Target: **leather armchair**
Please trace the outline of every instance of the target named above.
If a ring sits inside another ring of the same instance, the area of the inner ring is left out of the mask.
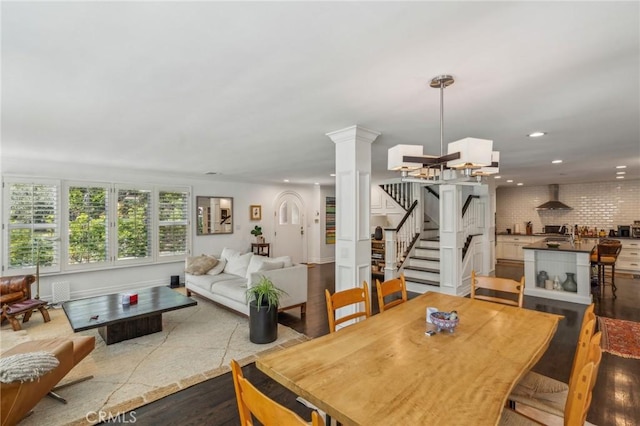
[[[31,286],[36,280],[35,275],[19,275],[15,276],[0,277],[0,307],[25,300],[31,299]],[[3,323],[7,319],[4,312],[0,312],[0,323]]]
[[[54,388],[71,370],[75,366],[95,348],[95,336],[80,336],[71,338],[59,338],[31,341],[19,344],[2,354],[3,357],[22,353],[45,351],[54,354],[59,361],[59,365],[35,381],[3,383],[0,384],[0,426],[15,425],[45,396],[54,390]]]
[[[20,275],[14,276],[0,277],[0,306],[26,300],[31,298],[31,286],[35,281],[36,279],[34,275]]]

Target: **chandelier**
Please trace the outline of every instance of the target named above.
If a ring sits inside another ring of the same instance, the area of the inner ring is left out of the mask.
[[[444,154],[444,109],[443,105],[444,89],[454,83],[454,78],[449,75],[440,75],[431,80],[430,87],[440,89],[440,156],[423,155],[423,145],[396,145],[388,150],[388,169],[401,172],[402,182],[419,182],[427,185],[438,184],[478,184],[483,176],[499,173],[499,152],[492,150],[493,141],[489,140],[468,137],[454,142],[450,142],[447,146],[447,154]]]

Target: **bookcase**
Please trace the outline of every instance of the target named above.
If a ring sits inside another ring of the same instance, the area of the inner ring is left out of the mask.
[[[385,241],[371,240],[371,261],[372,279],[384,279],[385,255]]]

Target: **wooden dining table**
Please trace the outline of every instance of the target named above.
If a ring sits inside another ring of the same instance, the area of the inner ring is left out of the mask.
[[[432,292],[428,292],[382,313],[327,335],[281,350],[257,357],[256,366],[276,381],[313,404],[344,425],[447,425],[458,424],[491,425],[497,424],[510,391],[522,376],[542,357],[556,331],[561,316],[532,310]],[[457,311],[460,322],[453,333],[445,331],[429,336],[424,332],[436,327],[426,322],[426,307],[434,307],[441,311]]]

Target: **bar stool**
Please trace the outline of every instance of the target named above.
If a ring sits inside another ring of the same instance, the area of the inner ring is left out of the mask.
[[[613,298],[616,299],[615,272],[615,264],[622,247],[621,242],[617,240],[601,240],[598,244],[595,253],[592,252],[591,257],[591,265],[597,267],[597,284],[600,290],[600,297],[603,298],[605,293],[606,279],[606,267],[610,267],[611,275],[611,285]]]

